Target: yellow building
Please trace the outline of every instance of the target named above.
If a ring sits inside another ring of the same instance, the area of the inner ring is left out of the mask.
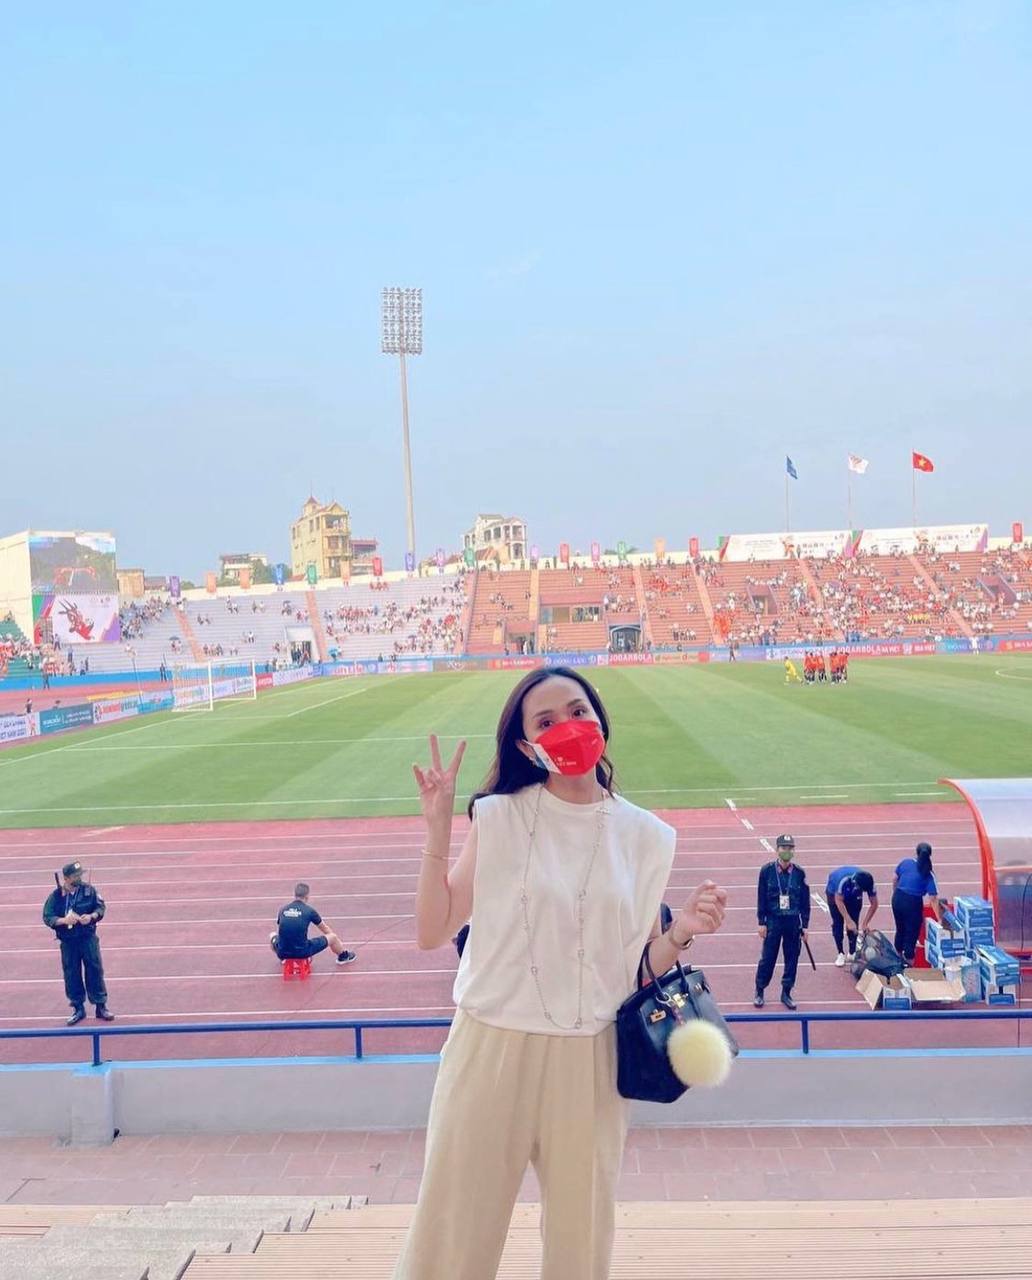
[[[291,571],[294,578],[306,578],[310,565],[314,565],[317,579],[321,581],[328,578],[349,578],[352,556],[350,521],[349,513],[337,502],[325,504],[310,496],[302,508],[301,517],[291,525]]]

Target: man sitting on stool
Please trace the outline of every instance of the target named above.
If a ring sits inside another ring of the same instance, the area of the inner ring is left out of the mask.
[[[356,960],[356,953],[346,949],[337,935],[331,931],[320,915],[307,901],[310,890],[308,883],[300,882],[295,885],[295,896],[293,901],[280,909],[277,918],[277,929],[270,934],[270,947],[279,960],[310,959],[328,947],[337,957],[337,965],[344,965]],[[308,938],[309,924],[316,926],[322,937]]]

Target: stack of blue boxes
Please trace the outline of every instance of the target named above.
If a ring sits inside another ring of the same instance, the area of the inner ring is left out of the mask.
[[[987,1005],[1015,1005],[1017,1001],[1017,993],[1020,977],[1018,960],[996,946],[978,946],[977,953],[981,978]]]
[[[995,945],[994,913],[991,901],[975,896],[957,896],[953,914],[945,912],[943,926],[930,919],[926,927],[926,955],[930,965],[944,970],[948,976],[961,982],[965,990],[964,1002],[984,1001],[992,1005],[1015,1005],[1017,1001],[1017,985],[1020,980],[1018,961]]]

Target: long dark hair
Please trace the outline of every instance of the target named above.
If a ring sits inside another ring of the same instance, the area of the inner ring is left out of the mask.
[[[476,801],[484,796],[496,794],[511,794],[544,781],[548,776],[547,771],[529,758],[519,749],[518,743],[524,739],[523,724],[523,703],[528,693],[542,682],[553,677],[566,677],[579,685],[598,718],[604,739],[608,745],[610,733],[609,717],[597,692],[589,682],[575,670],[564,667],[538,669],[527,674],[512,690],[502,710],[496,732],[496,755],[481,788],[470,800],[468,812],[471,819]],[[596,779],[608,794],[614,794],[614,768],[604,753],[595,770]]]
[[[916,862],[919,873],[923,876],[927,876],[933,873],[932,858],[932,851],[929,845],[922,843],[917,846],[916,853]]]

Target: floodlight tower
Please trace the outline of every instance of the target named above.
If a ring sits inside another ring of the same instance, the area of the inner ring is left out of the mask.
[[[399,357],[403,437],[403,452],[407,514],[407,546],[406,567],[411,573],[415,568],[414,512],[407,389],[406,356],[422,354],[423,313],[422,290],[418,288],[387,287],[382,290],[382,353]]]

